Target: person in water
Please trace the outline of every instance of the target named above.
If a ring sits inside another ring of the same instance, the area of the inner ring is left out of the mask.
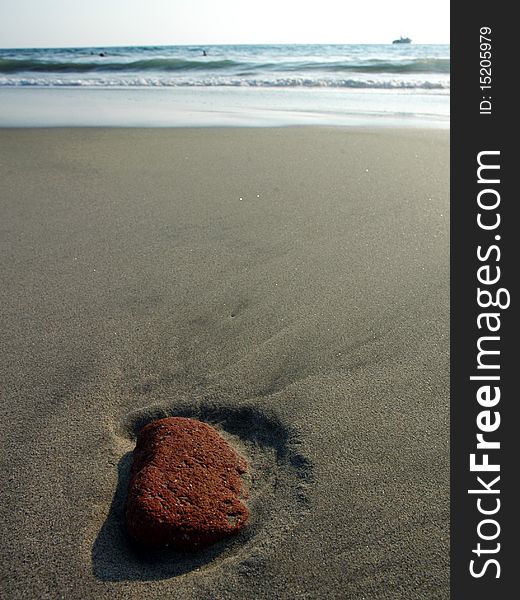
[[[207,56],[207,54],[206,50],[203,50],[203,56]]]

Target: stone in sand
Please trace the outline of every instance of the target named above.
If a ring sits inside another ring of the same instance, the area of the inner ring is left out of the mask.
[[[126,524],[129,535],[140,543],[149,546],[162,546],[169,545],[180,550],[194,550],[214,543],[241,530],[250,515],[242,499],[246,495],[242,479],[248,465],[212,426],[194,419],[173,417],[152,421],[140,431],[135,448],[126,508]]]

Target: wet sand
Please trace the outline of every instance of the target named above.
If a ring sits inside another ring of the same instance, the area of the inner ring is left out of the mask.
[[[0,129],[2,364],[2,465],[0,475],[2,598],[241,599],[447,599],[449,595],[449,135],[448,131],[333,128],[225,129]],[[150,555],[130,546],[120,523],[134,434],[149,418],[182,414],[211,422],[249,458],[252,477],[250,524],[241,536],[193,557],[167,552]]]

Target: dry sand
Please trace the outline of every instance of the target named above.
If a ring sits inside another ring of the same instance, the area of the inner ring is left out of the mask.
[[[0,188],[2,343],[1,598],[130,599],[446,599],[449,595],[448,274],[448,132],[302,128],[277,129],[0,130]],[[121,512],[134,434],[149,418],[167,414],[195,416],[217,425],[249,458],[253,475],[250,525],[241,537],[194,557],[175,554],[145,555],[128,545],[121,526]]]

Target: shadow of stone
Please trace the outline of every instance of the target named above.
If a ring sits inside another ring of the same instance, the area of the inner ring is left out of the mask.
[[[99,532],[93,545],[91,553],[93,574],[97,579],[105,581],[142,581],[157,580],[175,577],[201,568],[212,561],[226,550],[230,544],[234,545],[242,535],[236,536],[231,541],[221,542],[195,554],[183,553],[166,548],[158,550],[143,549],[137,546],[125,532],[124,511],[132,461],[132,451],[123,456],[118,465],[118,485],[108,515]]]

